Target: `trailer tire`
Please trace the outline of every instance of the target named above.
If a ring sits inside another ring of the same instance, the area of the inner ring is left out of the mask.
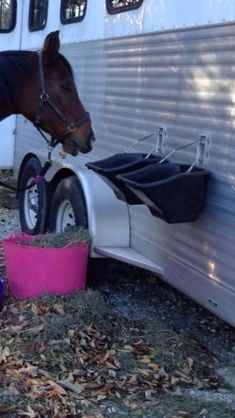
[[[51,205],[50,215],[49,222],[49,227],[50,231],[63,232],[67,227],[75,225],[78,226],[88,227],[88,221],[86,205],[84,194],[80,183],[77,177],[75,175],[62,179],[57,187],[52,200]]]
[[[44,179],[41,182],[29,189],[24,191],[19,191],[19,211],[20,223],[22,231],[30,235],[34,235],[40,233],[44,233],[46,229],[47,225],[49,204],[47,185]],[[42,167],[40,161],[35,157],[31,157],[27,162],[23,169],[21,177],[19,181],[19,188],[22,189],[30,184],[35,176],[40,173]]]

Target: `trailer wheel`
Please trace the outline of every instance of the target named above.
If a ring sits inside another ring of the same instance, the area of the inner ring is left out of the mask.
[[[48,205],[49,201],[47,187],[46,183],[43,179],[40,183],[27,190],[19,192],[19,209],[20,223],[22,231],[28,234],[32,235],[45,232],[47,224]],[[21,189],[27,186],[31,183],[33,179],[40,171],[42,167],[40,161],[36,157],[32,157],[26,164],[24,168],[19,182],[19,186]]]
[[[69,226],[82,226],[87,229],[88,225],[86,205],[84,194],[80,183],[77,177],[74,175],[61,180],[57,187],[51,203],[50,217],[49,222],[49,228],[51,231],[62,232]]]

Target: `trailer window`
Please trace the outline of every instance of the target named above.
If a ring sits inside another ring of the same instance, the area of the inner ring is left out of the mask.
[[[0,0],[0,32],[9,32],[13,30],[15,26],[16,22],[16,9],[17,3],[16,5],[16,0]]]
[[[29,27],[30,31],[35,31],[42,30],[46,26],[48,10],[48,0],[30,0],[29,13]]]
[[[144,0],[106,0],[106,8],[109,14],[114,14],[131,10],[139,8],[142,5],[143,1]]]
[[[87,4],[87,0],[62,0],[61,3],[61,22],[64,24],[76,22],[79,22],[83,20],[85,16]]]

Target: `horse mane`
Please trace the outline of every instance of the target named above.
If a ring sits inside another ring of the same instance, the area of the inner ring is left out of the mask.
[[[35,52],[29,51],[14,51],[4,51],[0,52],[0,97],[1,105],[10,105],[13,98],[19,94],[19,87],[17,82],[16,71],[19,73],[24,74],[28,77],[30,77],[31,72],[35,70],[36,65],[38,69],[38,62],[33,60],[29,59]],[[59,59],[65,66],[69,72],[72,77],[74,77],[72,68],[70,64],[67,60],[63,55],[59,53]]]
[[[27,73],[32,70],[32,65],[28,59],[25,59],[33,52],[25,51],[4,51],[0,53],[0,94],[1,104],[5,104],[7,105],[11,103],[12,98],[18,94],[18,86],[17,82],[16,71],[21,72]]]

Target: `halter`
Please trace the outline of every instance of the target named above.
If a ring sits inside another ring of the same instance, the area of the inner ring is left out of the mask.
[[[65,116],[58,108],[51,99],[49,95],[46,90],[45,80],[43,68],[43,61],[42,52],[40,51],[38,52],[39,62],[40,81],[40,85],[41,93],[39,99],[37,112],[35,120],[34,125],[48,144],[48,156],[45,162],[38,175],[36,175],[29,185],[23,188],[14,187],[4,182],[0,181],[0,185],[16,192],[25,191],[42,182],[46,173],[52,165],[52,160],[51,156],[53,148],[60,142],[63,142],[66,137],[71,134],[77,131],[80,126],[91,116],[87,111],[79,120],[74,122],[70,122]],[[65,124],[65,131],[63,135],[59,140],[52,136],[50,141],[48,139],[40,127],[41,118],[43,110],[43,106],[46,102],[49,105]]]
[[[49,145],[53,148],[60,142],[64,143],[63,142],[66,137],[73,133],[77,131],[82,124],[88,119],[89,119],[90,115],[88,112],[85,112],[83,116],[77,121],[73,122],[69,121],[65,116],[58,108],[50,97],[48,92],[46,90],[45,78],[44,74],[43,63],[43,59],[42,52],[38,50],[39,65],[40,83],[40,87],[41,93],[39,99],[37,112],[34,124],[35,126]],[[44,103],[47,103],[54,111],[65,124],[65,132],[59,140],[51,136],[51,141],[49,141],[43,133],[39,125],[40,125],[43,109]]]

